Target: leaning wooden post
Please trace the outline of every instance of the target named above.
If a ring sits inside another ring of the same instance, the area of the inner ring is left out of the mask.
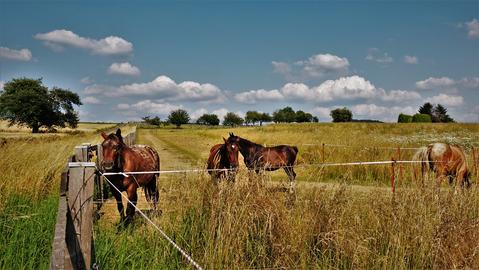
[[[479,175],[477,166],[477,162],[478,162],[476,154],[476,150],[474,146],[472,146],[472,151],[473,167],[473,174],[477,175],[476,176],[476,179],[479,179]]]
[[[325,143],[322,143],[322,163],[325,163]]]
[[[391,160],[392,160],[391,167],[391,177],[392,191],[394,195],[395,192],[395,166],[396,162],[393,157]]]
[[[405,179],[403,177],[403,165],[401,164],[399,164],[399,172],[400,178],[401,180]],[[401,149],[399,146],[397,149],[397,160],[401,160]]]

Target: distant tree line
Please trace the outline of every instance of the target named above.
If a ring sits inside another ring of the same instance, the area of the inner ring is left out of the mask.
[[[420,123],[424,122],[441,123],[449,123],[455,121],[449,116],[447,112],[447,108],[440,104],[434,105],[428,102],[419,107],[418,112],[413,115],[409,115],[401,113],[398,117],[398,123]]]

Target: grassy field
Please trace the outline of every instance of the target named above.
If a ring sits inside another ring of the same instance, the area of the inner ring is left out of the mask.
[[[390,160],[396,151],[379,148],[388,146],[415,147],[435,141],[444,141],[463,145],[470,156],[471,147],[479,141],[479,125],[457,124],[353,124],[308,124],[276,125],[230,129],[187,126],[183,128],[138,129],[137,143],[153,145],[160,152],[162,170],[203,167],[211,146],[222,141],[230,132],[262,144],[295,144],[299,147],[298,166],[298,185],[295,197],[281,191],[287,183],[286,175],[280,171],[251,177],[242,167],[235,184],[212,184],[206,174],[161,175],[160,180],[160,212],[151,216],[179,245],[183,247],[205,268],[252,269],[264,268],[323,269],[337,268],[344,269],[479,268],[479,191],[474,177],[472,189],[463,194],[453,195],[452,189],[444,185],[440,195],[431,188],[420,188],[412,181],[409,167],[404,166],[404,179],[399,179],[396,195],[390,193],[390,166],[327,168],[323,169],[300,166],[321,162],[321,143],[359,146],[348,148],[325,147],[325,162]],[[90,131],[53,137],[31,136],[4,139],[6,143],[0,146],[0,170],[2,180],[0,184],[0,269],[48,268],[58,195],[59,173],[74,146],[86,142],[98,142],[101,138],[94,126]],[[102,208],[103,216],[95,225],[96,260],[103,269],[165,269],[190,268],[184,259],[149,225],[138,216],[132,229],[117,231],[118,214],[110,199]],[[414,152],[402,152],[403,159],[410,159]],[[149,208],[141,196],[140,208],[145,210]]]
[[[287,181],[284,172],[266,173],[260,176],[251,176],[242,168],[235,184],[212,184],[206,174],[163,175],[160,179],[160,203],[161,215],[153,215],[152,219],[164,229],[179,245],[183,247],[206,269],[407,269],[479,268],[479,211],[479,192],[476,185],[463,194],[455,195],[446,184],[439,195],[430,187],[420,188],[412,180],[407,166],[394,196],[390,190],[390,167],[386,166],[368,167],[343,167],[322,169],[298,168],[298,187],[294,197],[282,191]],[[379,148],[389,146],[416,147],[435,141],[443,141],[462,144],[469,153],[473,144],[479,141],[479,125],[452,124],[448,125],[348,124],[306,124],[228,129],[211,129],[194,126],[181,129],[139,129],[137,135],[139,143],[152,145],[159,151],[163,170],[204,167],[211,145],[218,143],[231,132],[259,143],[270,144],[286,143],[298,145],[300,152],[298,165],[319,162],[321,150],[319,146],[302,146],[311,143],[343,144],[366,147],[366,149],[326,147],[326,162],[389,160],[396,151]],[[111,200],[104,207],[104,218],[99,221],[96,227],[97,260],[102,267],[116,269],[189,268],[188,264],[152,227],[138,216],[134,228],[124,231],[117,231],[118,214]],[[141,197],[140,208],[148,211],[148,206]],[[413,153],[404,151],[403,158],[410,159]]]

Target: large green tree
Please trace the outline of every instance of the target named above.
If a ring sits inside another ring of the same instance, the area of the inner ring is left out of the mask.
[[[168,117],[168,122],[175,125],[178,129],[182,124],[186,124],[189,122],[190,118],[188,112],[182,109],[176,109],[178,110],[171,111],[169,116]]]
[[[432,118],[434,122],[449,123],[455,121],[448,115],[447,110],[447,108],[440,104],[437,104],[434,108],[432,112]]]
[[[353,116],[351,111],[345,107],[341,108],[333,109],[330,113],[331,118],[332,116],[333,122],[351,122],[352,120],[352,116]]]
[[[233,126],[231,127],[242,125],[242,124],[244,121],[245,120],[238,115],[232,112],[228,112],[225,116],[224,118],[223,125],[226,126]]]
[[[27,126],[32,129],[32,133],[38,133],[41,127],[53,128],[70,126],[68,127],[76,128],[79,120],[77,112],[74,109],[74,105],[82,105],[80,98],[77,94],[67,90],[55,87],[50,90],[42,84],[42,79],[18,78],[5,83],[3,90],[0,94],[0,118],[8,120],[11,125],[16,124]]]
[[[273,121],[277,123],[285,122],[288,123],[295,122],[296,120],[296,114],[294,110],[291,107],[287,106],[287,107],[280,109],[274,112],[273,113]]]
[[[220,121],[217,115],[215,114],[204,114],[196,120],[197,124],[204,125],[219,125]]]

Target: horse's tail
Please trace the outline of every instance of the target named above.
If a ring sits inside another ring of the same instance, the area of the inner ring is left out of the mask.
[[[159,179],[159,173],[155,173],[150,181],[144,187],[144,189],[145,197],[148,202],[152,202],[155,210],[159,199],[159,193],[157,185],[157,179]],[[154,154],[155,154],[158,161],[157,168],[158,171],[160,171],[160,159],[158,154],[155,150]]]
[[[427,171],[431,170],[429,161],[430,148],[428,147],[422,147],[414,154],[413,159],[415,161],[419,161],[422,163],[417,163],[413,164],[412,169],[413,167],[413,175],[415,180],[417,181],[419,177],[419,173],[422,180],[423,179]],[[420,174],[418,171],[420,168]]]

